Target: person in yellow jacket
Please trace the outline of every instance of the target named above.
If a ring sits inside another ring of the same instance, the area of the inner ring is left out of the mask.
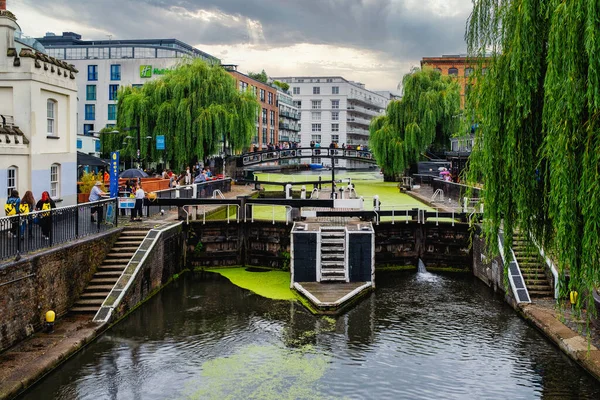
[[[22,217],[21,234],[24,238],[25,227],[27,224],[28,235],[29,239],[33,237],[33,221],[31,215],[27,215],[34,211],[35,205],[35,200],[32,191],[26,191],[20,203],[20,214],[27,217],[23,218]]]

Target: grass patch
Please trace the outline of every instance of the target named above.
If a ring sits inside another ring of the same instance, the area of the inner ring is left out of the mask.
[[[276,270],[272,270],[267,272],[247,272],[245,267],[234,267],[232,268],[212,268],[205,271],[218,273],[231,281],[234,285],[251,291],[263,297],[275,300],[296,300],[297,298],[294,293],[290,288],[290,281],[291,277],[289,272]]]

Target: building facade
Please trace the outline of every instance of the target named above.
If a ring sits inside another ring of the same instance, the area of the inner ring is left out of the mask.
[[[468,78],[472,75],[476,66],[479,61],[469,59],[466,55],[443,55],[440,57],[423,57],[420,63],[422,67],[429,66],[441,72],[442,76],[451,76],[458,80],[461,88],[461,107],[463,107],[465,103],[465,95],[469,90],[471,83]],[[483,71],[485,73],[486,68],[484,62]]]
[[[95,143],[99,140],[93,137],[93,132],[116,125],[117,113],[117,92],[121,86],[141,87],[145,83],[164,75],[166,71],[192,58],[200,58],[209,63],[220,63],[220,60],[176,39],[136,40],[110,40],[92,41],[82,40],[80,35],[70,32],[65,32],[60,36],[48,32],[45,37],[36,39],[45,47],[48,55],[73,64],[80,72],[77,77],[78,93],[79,100],[77,108],[78,119],[77,131],[80,136],[81,151],[88,153],[87,149],[99,149]],[[98,151],[93,151],[92,155],[99,155]]]
[[[278,141],[281,142],[300,143],[300,114],[298,109],[294,104],[292,96],[287,92],[279,88],[277,94],[279,113],[279,137]]]
[[[239,72],[236,65],[224,65],[223,67],[233,76],[236,82],[236,86],[240,92],[249,90],[256,96],[260,106],[257,117],[256,128],[256,134],[252,139],[251,144],[261,149],[265,148],[269,144],[275,145],[279,139],[279,110],[277,104],[277,88],[261,82]]]
[[[300,112],[300,141],[302,147],[309,147],[311,142],[320,143],[321,147],[328,147],[333,142],[337,142],[339,146],[349,146],[368,145],[370,123],[373,118],[383,114],[389,101],[386,97],[366,89],[364,84],[347,80],[342,77],[279,77],[274,79],[289,84],[293,100]],[[356,168],[365,167],[364,163],[352,161],[336,160],[340,167]],[[328,164],[328,160],[316,158],[310,162]]]
[[[76,154],[77,114],[77,70],[73,65],[39,52],[39,44],[32,46],[31,41],[25,40],[13,14],[3,8],[0,2],[0,203],[4,204],[11,190],[16,189],[21,196],[28,190],[32,191],[36,200],[40,198],[43,191],[48,191],[59,206],[77,204],[77,158]]]

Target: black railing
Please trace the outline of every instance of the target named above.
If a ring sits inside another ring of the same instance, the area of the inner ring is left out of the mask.
[[[242,164],[238,166],[246,166],[284,159],[297,158],[330,157],[334,156],[335,158],[356,160],[371,163],[377,163],[370,151],[360,150],[353,148],[339,148],[335,149],[326,147],[314,148],[305,148],[269,150],[247,153],[237,156]]]
[[[110,199],[41,211],[32,212],[27,214],[0,218],[0,260],[8,259],[14,257],[18,254],[22,254],[42,249],[83,237],[105,231],[117,226],[117,203],[116,198]],[[110,223],[105,222],[110,207],[112,211],[112,218]]]

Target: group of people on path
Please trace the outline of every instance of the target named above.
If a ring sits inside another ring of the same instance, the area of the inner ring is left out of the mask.
[[[130,221],[142,221],[142,213],[143,201],[146,195],[141,182],[131,181],[131,180],[127,182],[125,189],[125,194],[135,198],[135,207],[132,209]],[[91,191],[89,197],[89,202],[96,202],[107,197],[107,193],[101,190],[102,182],[97,181]],[[103,209],[104,205],[100,204],[91,208],[91,222],[102,222],[103,218]],[[123,213],[125,210],[121,209]]]
[[[55,202],[52,199],[47,191],[43,192],[40,199],[36,202],[32,192],[27,190],[21,199],[17,190],[13,189],[5,204],[5,213],[8,217],[20,215],[22,218],[13,218],[11,221],[11,228],[8,235],[23,240],[25,237],[25,231],[27,231],[29,239],[33,238],[33,225],[38,224],[41,228],[43,238],[47,240],[49,239],[51,228],[51,212],[45,212],[31,214],[35,211],[47,211],[56,208]]]

